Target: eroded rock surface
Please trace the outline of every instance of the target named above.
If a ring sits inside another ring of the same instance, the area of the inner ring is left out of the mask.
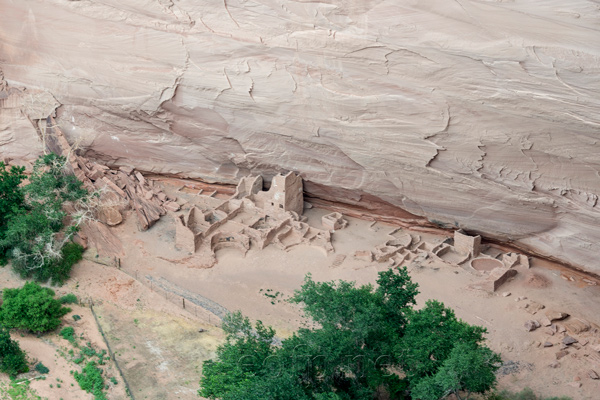
[[[309,195],[376,208],[387,203],[427,218],[500,239],[513,240],[539,253],[600,273],[596,258],[600,248],[598,195],[600,191],[600,147],[597,141],[600,124],[600,53],[597,3],[590,0],[545,1],[393,1],[389,0],[335,1],[228,0],[224,1],[112,0],[98,1],[35,0],[3,3],[0,18],[0,67],[9,86],[0,83],[0,150],[5,157],[35,156],[36,120],[47,117],[26,110],[41,110],[50,115],[59,103],[56,119],[71,142],[77,142],[87,157],[118,166],[135,166],[137,170],[232,183],[251,173],[269,176],[294,170],[302,174]],[[23,92],[10,95],[6,90],[24,88]]]

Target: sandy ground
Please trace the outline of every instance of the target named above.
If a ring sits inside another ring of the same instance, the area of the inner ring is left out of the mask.
[[[371,226],[371,222],[350,218],[349,227],[334,233],[335,254],[326,255],[321,248],[300,246],[285,252],[272,245],[261,251],[251,249],[245,257],[235,249],[220,250],[217,254],[219,263],[211,269],[195,269],[193,258],[175,248],[173,223],[167,215],[149,233],[139,233],[130,221],[120,227],[120,238],[130,235],[127,259],[122,261],[122,269],[132,275],[161,277],[181,289],[207,297],[231,311],[240,310],[253,319],[259,319],[277,328],[278,334],[284,336],[297,329],[302,320],[299,308],[282,301],[300,287],[306,274],[310,272],[315,280],[351,280],[361,284],[375,282],[378,272],[388,267],[383,265],[355,260],[351,255],[357,250],[369,250],[390,238],[386,235],[396,227],[380,223]],[[471,285],[482,279],[462,269],[441,265],[411,270],[411,276],[420,285],[419,306],[430,298],[439,299],[456,310],[458,316],[469,323],[485,326],[488,330],[489,347],[500,352],[507,363],[505,374],[500,376],[500,387],[517,390],[527,386],[544,395],[568,395],[575,399],[594,399],[600,388],[599,382],[587,378],[588,368],[600,369],[599,359],[585,346],[562,359],[558,368],[548,367],[555,359],[560,339],[545,333],[545,328],[529,333],[524,328],[525,321],[539,317],[530,314],[523,308],[531,299],[551,309],[560,310],[595,323],[600,323],[597,311],[600,303],[600,286],[586,285],[580,277],[548,262],[534,259],[530,270],[520,270],[518,276],[494,294],[472,289]],[[320,227],[320,217],[328,211],[312,208],[306,212],[311,225]],[[420,234],[431,242],[442,242],[444,237]],[[580,378],[581,388],[572,387],[570,383]],[[276,300],[264,295],[269,290],[269,294],[281,293]],[[347,256],[339,266],[335,259],[340,255]],[[547,341],[553,343],[554,347],[537,346]],[[521,302],[514,301],[520,297],[529,297]],[[503,297],[503,292],[510,292],[511,296]],[[590,337],[590,344],[598,339]],[[153,259],[152,264],[143,260]],[[573,280],[565,280],[571,275]]]
[[[302,320],[299,307],[282,301],[300,287],[306,274],[310,272],[315,280],[351,280],[361,284],[375,282],[378,272],[388,267],[384,264],[368,263],[354,259],[351,255],[357,250],[368,250],[386,241],[394,226],[349,218],[350,226],[334,233],[335,254],[326,254],[321,248],[298,246],[286,252],[274,246],[261,250],[251,249],[245,257],[233,248],[217,252],[218,264],[209,269],[198,269],[192,256],[175,248],[175,230],[172,215],[166,215],[148,232],[139,232],[132,217],[113,230],[123,243],[125,255],[121,260],[121,270],[85,261],[77,265],[72,278],[59,292],[72,292],[84,299],[92,299],[103,329],[136,399],[196,399],[202,361],[212,357],[223,336],[216,317],[189,303],[184,311],[181,298],[148,285],[148,278],[167,282],[170,288],[191,298],[196,295],[228,310],[240,310],[252,319],[259,319],[275,327],[279,336],[285,336],[297,329]],[[600,381],[590,379],[586,372],[591,368],[600,373],[600,356],[590,348],[600,342],[600,338],[584,333],[577,336],[581,343],[560,360],[558,368],[552,368],[562,335],[550,335],[544,327],[527,333],[523,323],[540,316],[528,313],[524,306],[533,300],[548,308],[561,311],[600,325],[600,286],[588,285],[581,277],[549,262],[533,259],[532,269],[520,269],[518,275],[494,294],[472,289],[470,285],[482,279],[458,267],[435,265],[412,269],[411,276],[420,285],[419,306],[430,298],[438,299],[456,310],[458,316],[468,322],[487,327],[489,347],[501,353],[506,366],[499,378],[499,387],[515,390],[529,387],[546,396],[566,395],[576,399],[599,399]],[[70,366],[55,351],[65,342],[55,334],[39,340],[33,337],[15,337],[32,356],[43,361],[51,370],[46,381],[38,381],[31,384],[42,396],[59,399],[89,398],[76,386],[71,388]],[[101,348],[103,343],[88,308],[82,307],[75,311],[83,316],[78,327],[69,315],[64,319]],[[15,286],[22,284],[7,268],[0,270],[0,285]],[[320,227],[320,217],[328,211],[314,208],[306,212],[311,225]],[[47,388],[57,377],[65,382],[60,390]],[[445,237],[425,235],[429,242],[442,242]],[[119,399],[121,394],[111,387],[110,398]],[[264,295],[280,292],[276,299]],[[542,347],[545,342],[553,343],[553,347]],[[526,295],[527,300],[514,301]]]

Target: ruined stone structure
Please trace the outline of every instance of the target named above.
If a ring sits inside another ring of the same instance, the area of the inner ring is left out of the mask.
[[[291,172],[287,174],[275,176],[269,190],[263,191],[263,181],[261,176],[243,177],[237,186],[236,191],[229,199],[223,200],[212,196],[198,195],[188,210],[176,216],[176,244],[178,248],[197,255],[202,267],[212,267],[216,262],[215,252],[222,248],[228,247],[238,249],[245,255],[252,245],[261,250],[270,244],[275,244],[285,250],[297,245],[304,244],[321,247],[326,253],[332,252],[331,233],[327,230],[321,230],[308,225],[302,215],[304,203],[303,199],[302,178]]]
[[[483,279],[472,287],[491,292],[496,291],[503,284],[518,273],[518,269],[529,269],[529,261],[527,256],[515,253],[503,253],[496,249],[481,245],[481,237],[468,235],[461,230],[455,231],[454,238],[449,238],[438,243],[423,241],[419,235],[406,233],[401,229],[396,229],[389,233],[390,239],[384,243],[375,247],[372,251],[360,250],[354,253],[355,259],[367,262],[387,263],[388,267],[402,266],[406,265],[412,268],[420,268],[426,266],[440,267],[445,266],[460,268],[483,278]]]
[[[458,230],[454,232],[454,247],[456,251],[462,254],[469,254],[474,257],[478,256],[480,251],[481,241],[481,236],[472,236],[466,235],[463,230]]]
[[[102,1],[31,0],[2,2],[0,17],[0,143],[2,156],[32,160],[40,153],[39,122],[54,114],[71,143],[79,141],[86,156],[112,167],[134,166],[141,171],[234,184],[244,175],[270,175],[283,170],[302,171],[306,191],[311,197],[352,204],[385,217],[400,210],[515,244],[599,274],[597,256],[600,251],[599,153],[600,93],[597,0],[533,1],[399,1],[395,0],[311,1],[193,1],[120,0]]]
[[[338,212],[333,212],[322,217],[322,223],[323,227],[329,230],[337,230],[345,228],[348,224],[348,221],[344,219],[342,214]]]

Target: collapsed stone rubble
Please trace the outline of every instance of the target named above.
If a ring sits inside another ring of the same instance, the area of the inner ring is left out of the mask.
[[[122,222],[123,218],[122,214],[126,208],[131,207],[136,213],[140,230],[146,230],[169,211],[176,211],[180,208],[176,198],[166,195],[154,181],[146,178],[139,172],[130,167],[121,167],[117,170],[113,170],[106,166],[90,161],[83,157],[77,155],[52,117],[48,117],[47,124],[49,132],[46,141],[47,148],[55,153],[66,157],[75,175],[90,192],[99,191],[102,198],[97,211],[97,216],[100,221],[110,226],[115,226]]]
[[[270,244],[274,244],[285,250],[300,244],[320,247],[326,254],[332,252],[331,231],[347,226],[347,221],[338,213],[331,214],[324,219],[326,229],[319,229],[309,226],[302,214],[304,209],[303,186],[302,178],[293,172],[273,177],[269,190],[263,191],[263,178],[259,176],[243,177],[237,186],[236,191],[229,199],[224,200],[217,197],[215,192],[204,194],[201,190],[190,203],[164,192],[155,181],[144,176],[130,167],[122,166],[117,170],[88,160],[76,153],[53,118],[47,119],[48,133],[46,144],[49,151],[65,156],[74,174],[90,192],[98,192],[102,199],[96,212],[98,221],[92,221],[78,235],[77,240],[87,248],[88,236],[99,236],[93,234],[93,227],[103,225],[115,226],[123,221],[123,213],[129,208],[135,210],[140,231],[147,230],[168,212],[177,213],[184,204],[185,210],[175,215],[176,229],[176,247],[197,255],[202,267],[212,267],[216,262],[215,252],[222,248],[236,248],[245,254],[252,244],[261,250]],[[115,253],[119,255],[122,249],[114,245],[111,235],[101,235],[104,248],[118,248]]]
[[[600,379],[596,371],[600,366],[600,326],[584,319],[570,315],[566,312],[547,308],[542,304],[524,297],[516,298],[520,303],[519,308],[535,316],[536,319],[528,319],[523,325],[526,331],[530,333],[535,340],[530,343],[535,343],[541,352],[548,352],[556,360],[548,365],[551,368],[560,368],[564,362],[567,370],[579,373],[573,379],[578,383],[573,387],[581,387],[582,376],[591,380]]]

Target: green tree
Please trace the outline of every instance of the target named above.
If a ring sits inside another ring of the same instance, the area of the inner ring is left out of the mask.
[[[276,399],[303,400],[314,399],[307,395],[300,379],[295,375],[294,362],[290,359],[284,360],[282,355],[276,353],[279,347],[274,345],[277,341],[274,330],[270,327],[266,327],[259,321],[253,326],[248,318],[244,317],[239,311],[224,317],[223,328],[227,335],[226,343],[218,348],[218,360],[206,360],[203,365],[203,374],[199,395],[212,399],[237,400],[257,400]]]
[[[3,294],[3,303],[0,309],[0,323],[10,329],[18,329],[30,331],[36,333],[47,332],[55,329],[61,324],[61,318],[72,309],[63,307],[59,300],[54,298],[55,292],[48,288],[44,288],[33,282],[28,282],[22,288],[10,289],[4,289]]]
[[[0,236],[0,248],[10,257],[13,268],[24,278],[31,278],[43,282],[51,280],[53,284],[62,284],[68,277],[73,264],[81,259],[83,248],[72,243],[71,240],[83,218],[83,214],[75,212],[68,213],[64,211],[65,202],[71,202],[70,209],[77,209],[77,205],[86,201],[87,192],[75,176],[66,172],[66,158],[49,154],[36,160],[29,184],[20,189],[13,197],[22,200],[19,206],[12,206],[12,212],[5,217],[6,223]],[[13,177],[10,181],[13,186],[17,179]]]
[[[303,305],[306,315],[311,318],[317,328],[303,328],[277,346],[273,331],[259,323],[254,327],[238,313],[231,316],[225,321],[224,329],[229,332],[227,343],[218,349],[218,360],[205,362],[200,394],[211,399],[235,400],[240,399],[317,399],[322,400],[371,399],[374,393],[382,388],[391,393],[398,393],[405,387],[398,376],[390,372],[389,367],[398,363],[393,354],[394,342],[402,336],[407,314],[416,299],[417,285],[411,282],[406,269],[380,273],[377,289],[370,285],[357,287],[351,282],[314,282],[309,274],[300,290],[296,292],[290,301]]]
[[[273,329],[265,327],[260,321],[253,327],[249,319],[242,316],[239,311],[226,316],[223,321],[223,329],[227,335],[225,344],[221,345],[218,349],[219,356],[218,361],[208,360],[203,364],[204,376],[201,382],[202,388],[201,395],[210,398],[220,398],[225,394],[232,399],[236,398],[235,392],[246,384],[250,383],[253,378],[263,373],[263,361],[271,356],[274,351],[272,344],[275,333]]]
[[[14,210],[20,209],[25,201],[25,197],[19,186],[26,177],[23,173],[25,168],[12,166],[9,171],[3,162],[0,162],[0,261],[5,261],[7,248],[2,246],[1,242],[4,237],[9,217],[13,214]]]
[[[8,330],[2,326],[0,326],[0,372],[7,373],[9,376],[14,377],[20,373],[28,371],[28,367],[25,353],[21,349],[18,343],[11,338]]]
[[[217,349],[217,359],[205,361],[199,394],[210,399],[235,400],[348,400],[352,399],[371,400],[384,393],[393,400],[406,397],[431,399],[462,391],[481,392],[493,387],[497,356],[481,344],[485,330],[457,320],[452,311],[438,302],[428,302],[423,310],[413,311],[418,286],[410,280],[406,267],[380,272],[376,287],[369,285],[357,286],[351,282],[316,282],[308,275],[300,290],[296,291],[290,301],[302,305],[305,313],[312,321],[312,326],[300,329],[290,337],[280,341],[271,328],[266,328],[259,322],[254,326],[239,313],[232,314],[225,320],[224,328],[227,333],[226,343]],[[431,346],[424,349],[413,349],[414,346]]]
[[[283,354],[290,353],[286,358],[307,360],[306,365],[298,363],[305,370],[297,370],[315,393],[333,393],[350,398],[368,398],[381,387],[393,395],[400,392],[406,388],[396,374],[390,373],[389,367],[397,365],[398,361],[394,354],[394,344],[403,336],[406,323],[406,318],[415,303],[415,298],[418,293],[418,285],[411,281],[406,268],[381,272],[377,281],[378,286],[366,285],[358,287],[352,282],[316,282],[308,275],[300,290],[296,292],[290,301],[302,304],[305,313],[320,329],[301,329],[283,344]]]
[[[412,391],[412,397],[422,400],[436,400],[444,398],[451,394],[455,395],[457,399],[462,400],[461,393],[466,393],[467,400],[471,393],[484,393],[494,388],[496,381],[495,371],[499,368],[501,360],[499,356],[486,347],[479,346],[473,343],[459,343],[452,350],[449,356],[435,374],[419,380]]]
[[[412,385],[422,378],[433,375],[442,365],[449,356],[454,346],[460,343],[481,343],[484,339],[485,328],[468,324],[456,318],[453,310],[444,306],[441,302],[434,300],[428,300],[424,308],[410,313],[404,337],[395,347],[395,351],[400,361],[402,368]]]

